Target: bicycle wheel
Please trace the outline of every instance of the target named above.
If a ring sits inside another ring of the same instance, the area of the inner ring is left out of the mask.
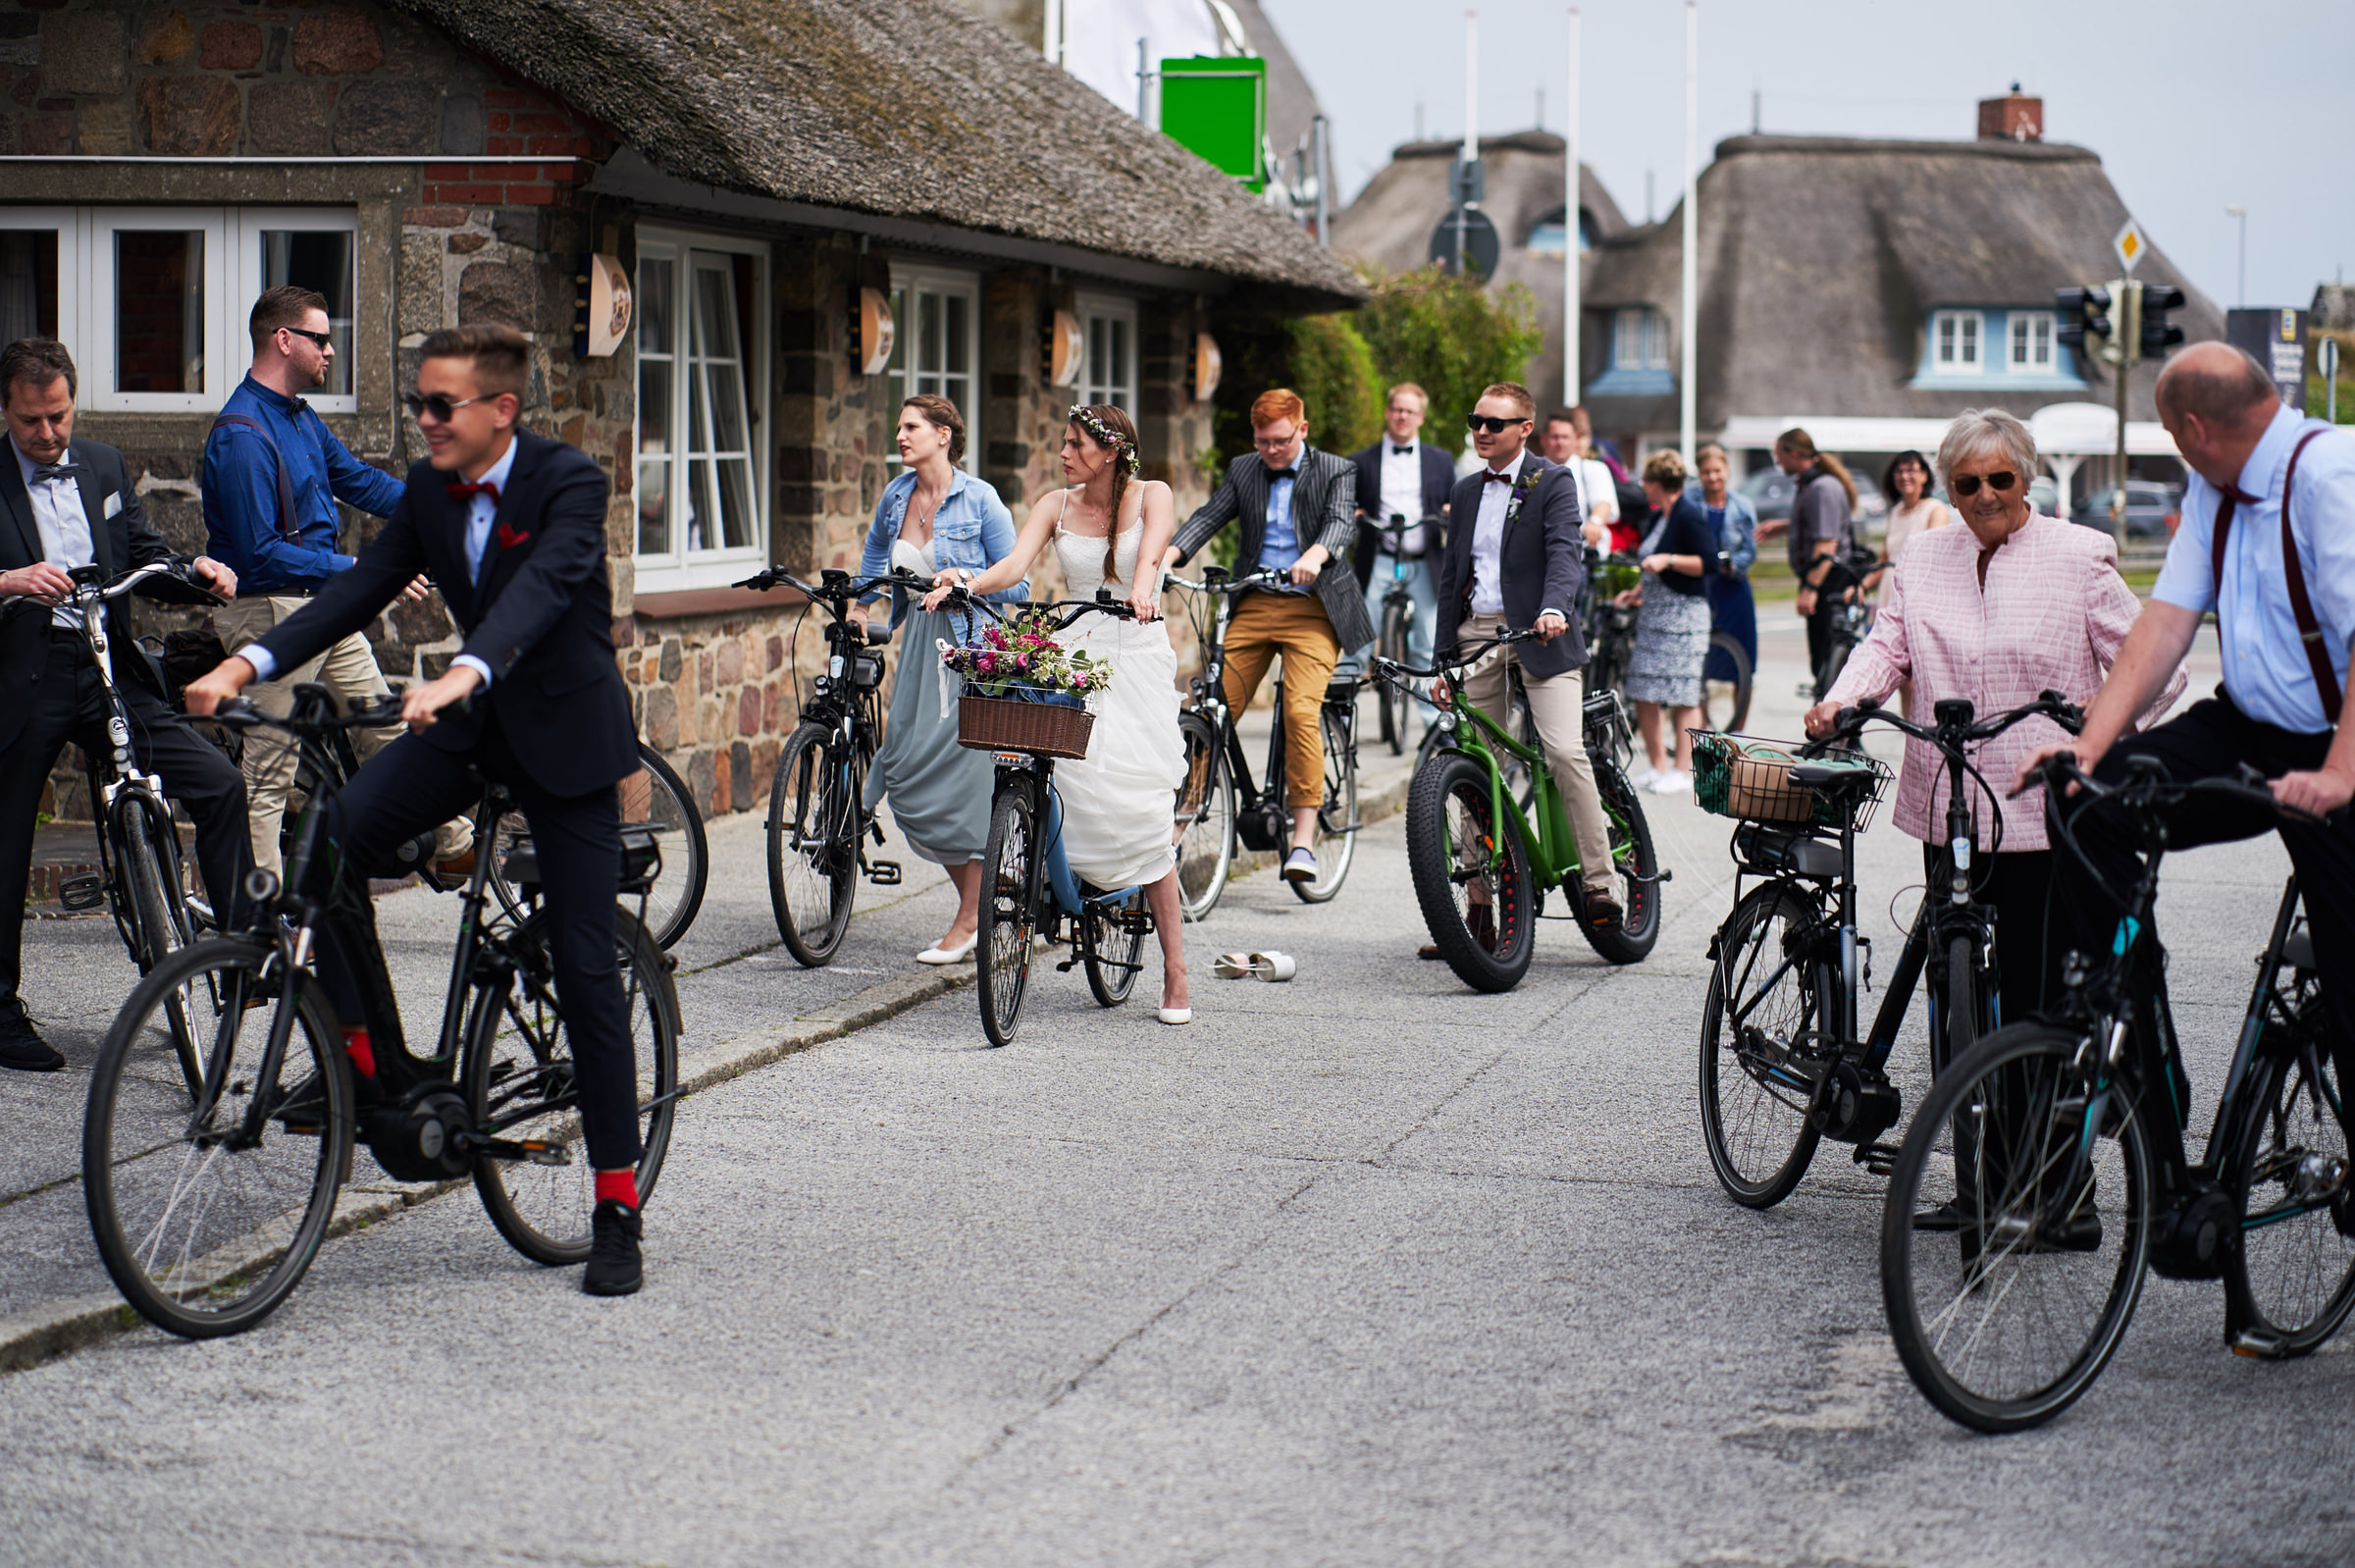
[[[1981,1022],[1971,940],[1966,934],[1952,937],[1947,948],[1943,1017],[1939,1033],[1940,1047],[1933,1067],[1937,1070],[1961,1059],[1978,1039]]]
[[[780,756],[771,787],[766,836],[768,880],[774,916],[787,949],[804,967],[828,964],[845,935],[855,899],[861,809],[857,771],[836,731],[807,723],[793,733]]]
[[[1317,905],[1334,898],[1346,877],[1353,858],[1357,823],[1357,776],[1353,706],[1328,703],[1319,709],[1324,757],[1324,793],[1319,809],[1314,849],[1318,865],[1318,876],[1307,881],[1285,880],[1300,901]]]
[[[148,1323],[188,1338],[236,1333],[260,1322],[293,1290],[315,1257],[333,1215],[340,1180],[350,1160],[354,1126],[349,1073],[325,993],[308,974],[297,974],[288,998],[284,982],[262,978],[269,948],[232,936],[184,949],[163,960],[131,994],[107,1033],[93,1072],[81,1146],[85,1205],[100,1257],[125,1298]],[[167,1012],[175,998],[221,997],[203,1010],[205,1077],[194,1117]],[[271,1030],[283,1026],[288,1035],[278,1072],[264,1082],[262,1065]],[[250,1141],[240,1131],[256,1100],[277,1108]]]
[[[1502,992],[1516,985],[1528,969],[1534,951],[1535,890],[1532,871],[1518,832],[1492,814],[1490,774],[1480,762],[1462,753],[1443,753],[1416,773],[1409,791],[1406,832],[1411,875],[1425,922],[1443,959],[1464,983],[1484,992]]]
[[[1818,1084],[1837,1054],[1827,1019],[1834,975],[1794,940],[1821,920],[1820,905],[1794,887],[1769,883],[1745,896],[1714,939],[1715,962],[1704,1002],[1700,1050],[1700,1097],[1702,1128],[1710,1163],[1720,1184],[1737,1203],[1756,1209],[1772,1207],[1792,1192],[1810,1165],[1820,1134],[1807,1116]]]
[[[512,981],[476,995],[464,1043],[464,1087],[472,1124],[479,1136],[546,1145],[540,1160],[477,1158],[473,1174],[476,1190],[494,1227],[517,1251],[546,1266],[581,1263],[590,1255],[595,1174],[583,1144],[572,1035],[557,1008],[549,940],[550,915],[542,910],[505,943],[515,967]],[[642,1203],[652,1195],[665,1156],[676,1106],[678,1010],[667,963],[649,928],[627,910],[616,910],[616,942],[638,1101],[641,1153],[636,1177]]]
[[[624,823],[644,823],[654,829],[661,857],[660,870],[646,901],[643,918],[658,947],[667,950],[683,936],[698,915],[707,886],[708,853],[705,822],[682,780],[657,752],[642,742],[639,747],[642,769],[621,781],[619,793]]]
[[[1730,632],[1713,632],[1706,656],[1701,717],[1703,728],[1720,732],[1739,731],[1747,720],[1752,694],[1753,672],[1750,656],[1742,642]]]
[[[1015,1039],[1028,978],[1036,904],[1036,855],[1035,822],[1029,798],[1020,788],[1001,790],[994,803],[984,863],[984,884],[975,949],[980,1015],[985,1032],[993,1046],[1004,1047]]]
[[[138,937],[136,958],[142,972],[152,972],[165,959],[188,946],[192,935],[176,869],[178,860],[176,835],[167,843],[162,837],[173,833],[168,819],[141,795],[123,797],[119,842]],[[202,1021],[209,1015],[212,995],[197,996],[185,988],[164,997],[163,1010],[191,1103],[203,1087]]]
[[[1661,927],[1661,903],[1658,862],[1640,795],[1613,760],[1590,751],[1590,759],[1601,804],[1615,867],[1619,875],[1619,900],[1624,917],[1615,928],[1603,929],[1583,918],[1578,922],[1593,949],[1609,964],[1622,965],[1643,961],[1656,945]]]
[[[1988,1432],[2015,1431],[2047,1421],[2081,1395],[2117,1350],[2137,1301],[2150,1244],[2153,1166],[2139,1112],[2116,1077],[2108,1083],[2107,1113],[2088,1127],[2094,1069],[2078,1067],[2079,1041],[2070,1031],[2029,1022],[1986,1036],[1938,1078],[1904,1137],[1885,1200],[1881,1241],[1882,1289],[1893,1339],[1911,1379],[1935,1407],[1960,1424]]]
[[[1122,1005],[1132,992],[1145,938],[1142,929],[1127,929],[1121,915],[1143,912],[1147,904],[1141,887],[1118,907],[1108,906],[1099,901],[1090,901],[1084,917],[1091,925],[1084,967],[1091,992],[1100,1005],[1107,1008]]]
[[[2289,1051],[2253,1060],[2245,1088],[2249,1117],[2224,1180],[2239,1217],[2236,1245],[2227,1248],[2224,1271],[2228,1321],[2239,1344],[2261,1346],[2264,1355],[2288,1357],[2310,1353],[2334,1333],[2355,1306],[2355,1194],[2349,1193],[2346,1086],[2339,1082],[2328,1048],[2311,1036]]]
[[[1393,681],[1378,680],[1376,686],[1380,723],[1380,738],[1394,757],[1403,754],[1410,699],[1403,686]],[[1407,656],[1411,611],[1407,602],[1386,601],[1381,632],[1377,651],[1381,657],[1403,663]]]
[[[1216,726],[1202,714],[1187,712],[1179,720],[1186,773],[1176,799],[1177,856],[1180,912],[1186,922],[1202,920],[1218,903],[1230,874],[1235,849],[1235,789]]]

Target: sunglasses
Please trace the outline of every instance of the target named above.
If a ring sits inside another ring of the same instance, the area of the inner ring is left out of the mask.
[[[322,350],[332,347],[332,333],[314,332],[294,327],[288,326],[280,329],[309,340]]]
[[[1490,417],[1471,414],[1466,416],[1467,429],[1474,433],[1486,432],[1492,435],[1501,434],[1508,429],[1518,425],[1532,424],[1532,420]]]
[[[412,393],[402,396],[401,403],[412,418],[421,420],[429,413],[437,423],[448,423],[456,409],[489,399],[488,395],[480,395],[454,401],[442,393],[420,395]]]
[[[1951,477],[1950,487],[1956,496],[1964,498],[1974,497],[1979,491],[1982,481],[1980,476],[1962,474]],[[2020,477],[2015,471],[2005,470],[1984,475],[1984,483],[1994,492],[2000,494],[2009,493]]]

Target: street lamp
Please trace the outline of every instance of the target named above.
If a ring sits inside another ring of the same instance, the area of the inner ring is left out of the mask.
[[[2247,210],[2245,206],[2229,205],[2224,210],[2226,215],[2238,221],[2238,265],[2236,288],[2236,305],[2244,308],[2246,304],[2246,224]]]

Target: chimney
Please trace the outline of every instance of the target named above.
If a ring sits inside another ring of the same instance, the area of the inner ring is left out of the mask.
[[[1977,137],[1983,139],[2041,142],[2043,130],[2043,106],[2041,98],[2022,95],[2019,82],[2013,82],[2010,93],[2003,97],[1981,100],[1978,105]]]

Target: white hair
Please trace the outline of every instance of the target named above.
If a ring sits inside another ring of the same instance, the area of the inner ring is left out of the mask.
[[[1936,459],[1939,473],[1950,481],[1954,468],[1996,447],[2015,466],[2023,486],[2035,477],[2039,461],[2033,438],[2024,423],[2009,412],[1998,408],[1966,409],[1953,420],[1940,444]]]

